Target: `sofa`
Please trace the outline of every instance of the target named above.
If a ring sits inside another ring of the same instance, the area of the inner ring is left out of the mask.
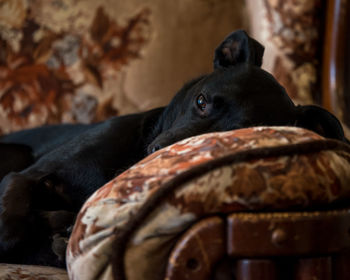
[[[0,279],[12,280],[121,279],[221,279],[253,280],[274,279],[348,279],[350,274],[350,214],[349,210],[350,180],[350,149],[348,145],[334,140],[325,139],[310,131],[298,128],[284,127],[257,127],[240,130],[208,134],[186,139],[147,157],[98,190],[84,205],[77,219],[67,250],[67,270],[49,267],[11,264],[0,264]],[[264,21],[271,21],[270,25],[261,22],[260,17],[256,15],[258,29],[252,28],[253,33],[265,35],[262,41],[274,45],[276,59],[270,70],[293,96],[295,100],[305,101],[303,93],[311,100],[322,104],[349,125],[348,114],[348,84],[345,78],[346,66],[343,58],[350,43],[344,39],[349,19],[349,1],[326,1],[327,10],[320,6],[320,1],[304,2],[284,1],[285,5],[295,12],[294,19],[278,16],[281,6],[279,1],[250,1],[249,8],[259,13],[266,9]],[[303,30],[313,34],[324,25],[309,18],[315,16],[319,8],[326,19],[325,33],[317,36],[317,44],[308,36],[303,37],[307,44],[292,36],[298,19],[302,18]],[[314,48],[295,48],[294,41]],[[264,8],[256,9],[257,2]],[[322,49],[313,49],[322,44]],[[323,58],[318,57],[323,51]]]

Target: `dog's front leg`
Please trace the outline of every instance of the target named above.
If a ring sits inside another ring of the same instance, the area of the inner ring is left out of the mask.
[[[62,191],[62,184],[57,184],[57,180],[53,179],[53,175],[24,172],[22,173],[10,173],[3,179],[0,185],[0,260],[6,260],[6,256],[13,255],[12,252],[17,251],[23,252],[30,251],[35,243],[38,249],[43,243],[46,248],[41,248],[44,252],[49,252],[60,261],[64,257],[58,245],[68,237],[69,233],[69,227],[74,223],[75,217],[75,213],[71,211],[68,200]]]

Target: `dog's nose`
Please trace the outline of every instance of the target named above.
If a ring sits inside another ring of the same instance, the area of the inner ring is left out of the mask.
[[[150,146],[149,145],[148,152],[149,154],[153,153],[162,148],[161,147],[159,144],[155,144]]]
[[[153,153],[159,150],[160,148],[161,150],[161,146],[159,144],[155,144],[152,148],[152,153]]]

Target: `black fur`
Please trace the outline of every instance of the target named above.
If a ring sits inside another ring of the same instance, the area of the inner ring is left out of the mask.
[[[186,84],[175,96],[168,106],[141,113],[112,118],[103,122],[89,125],[55,125],[26,130],[3,136],[0,140],[0,152],[3,156],[0,165],[0,228],[0,262],[9,262],[63,266],[65,242],[69,234],[76,214],[86,199],[99,187],[150,153],[187,137],[208,132],[229,130],[259,125],[287,125],[304,127],[315,131],[323,136],[346,141],[340,122],[331,114],[318,106],[295,106],[282,87],[271,75],[260,68],[264,49],[258,42],[251,38],[243,31],[236,31],[228,36],[215,51],[214,62],[214,71],[210,74],[202,76]]]

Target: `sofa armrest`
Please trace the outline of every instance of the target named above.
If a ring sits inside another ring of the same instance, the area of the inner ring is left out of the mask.
[[[306,211],[345,206],[350,195],[350,146],[335,140],[327,140],[310,131],[293,127],[257,127],[240,130],[200,135],[180,141],[149,156],[126,171],[97,191],[83,206],[78,216],[67,250],[68,271],[71,279],[163,279],[171,250],[182,233],[201,219],[213,215],[226,215],[243,212]]]

